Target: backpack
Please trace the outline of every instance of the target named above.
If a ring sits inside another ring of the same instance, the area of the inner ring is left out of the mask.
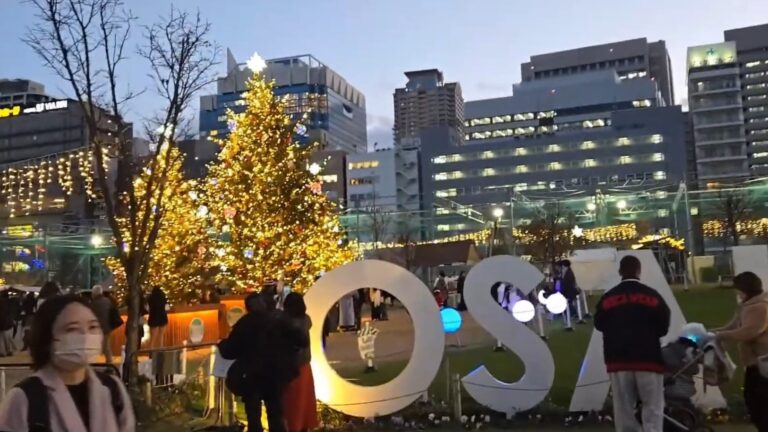
[[[28,401],[27,416],[28,432],[50,432],[50,426],[49,397],[47,389],[38,376],[32,376],[26,378],[15,386],[19,388],[23,391]],[[96,372],[96,375],[104,386],[108,387],[111,398],[111,402],[115,417],[118,421],[124,410],[124,403],[117,383],[109,374],[101,372]]]

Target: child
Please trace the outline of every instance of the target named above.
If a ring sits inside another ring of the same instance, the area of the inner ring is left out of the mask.
[[[445,300],[441,291],[441,290],[436,288],[435,290],[434,288],[433,294],[439,308],[442,309],[444,305]]]

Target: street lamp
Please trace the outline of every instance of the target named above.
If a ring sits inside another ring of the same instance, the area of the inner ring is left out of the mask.
[[[627,203],[624,199],[620,200],[616,203],[616,207],[620,210],[622,210],[626,208],[627,207]]]
[[[97,234],[93,234],[91,237],[91,244],[95,247],[100,247],[103,243],[103,239],[101,235]]]
[[[597,207],[595,203],[591,202],[589,202],[586,207],[588,211],[595,211]]]
[[[492,210],[492,214],[497,220],[502,218],[501,217],[504,215],[504,211],[502,208],[498,207],[497,207]]]

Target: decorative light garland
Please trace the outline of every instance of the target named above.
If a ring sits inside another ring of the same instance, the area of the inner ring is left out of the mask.
[[[94,152],[92,148],[83,147],[30,160],[7,165],[0,169],[0,194],[5,199],[9,214],[11,218],[21,214],[26,215],[44,210],[51,183],[56,182],[66,197],[72,196],[75,187],[74,182],[76,177],[81,179],[89,202],[95,199],[97,195],[94,186],[93,172]],[[108,163],[107,149],[102,149],[103,165],[106,170]],[[74,162],[78,163],[76,168]]]

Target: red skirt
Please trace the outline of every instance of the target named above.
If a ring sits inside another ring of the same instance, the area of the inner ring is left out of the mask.
[[[300,367],[298,376],[291,381],[285,389],[283,393],[283,400],[284,414],[288,431],[295,432],[315,429],[319,424],[317,414],[316,400],[314,388],[314,382],[311,368],[309,362]]]

